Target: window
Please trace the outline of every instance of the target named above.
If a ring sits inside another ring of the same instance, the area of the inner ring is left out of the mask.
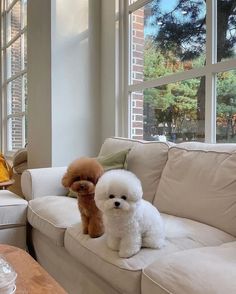
[[[123,24],[127,32],[123,34],[123,41],[125,50],[124,59],[124,64],[128,64],[128,75],[124,74],[127,92],[123,95],[128,97],[129,112],[129,137],[148,140],[169,140],[174,142],[191,141],[222,142],[236,142],[236,0],[168,0],[137,0],[123,1],[124,8],[123,13]]]
[[[1,0],[1,24],[2,28],[1,33],[1,50],[2,72],[2,142],[2,147],[5,153],[9,155],[24,146],[26,142],[26,119],[27,97],[27,32],[26,28],[27,16],[27,0]]]

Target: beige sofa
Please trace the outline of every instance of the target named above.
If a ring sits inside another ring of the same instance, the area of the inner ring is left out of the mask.
[[[15,194],[10,191],[6,190],[0,190],[0,244],[7,244],[19,247],[26,250],[26,234],[27,212],[27,205],[28,205],[27,201]]]
[[[236,293],[236,144],[212,145],[201,143],[183,143],[176,145],[159,142],[147,142],[116,138],[109,138],[104,143],[100,151],[102,155],[132,147],[127,158],[129,170],[133,172],[141,179],[144,192],[144,198],[158,207],[165,222],[167,233],[167,239],[166,246],[160,250],[143,248],[138,254],[128,259],[121,259],[116,252],[110,250],[106,245],[104,236],[93,240],[81,233],[79,215],[76,200],[65,196],[67,192],[61,185],[61,178],[66,168],[53,168],[28,170],[23,173],[22,180],[22,186],[25,197],[29,200],[28,219],[33,228],[32,233],[32,240],[37,258],[40,263],[69,293],[97,293],[127,293],[162,294],[166,293],[185,294],[232,294]]]

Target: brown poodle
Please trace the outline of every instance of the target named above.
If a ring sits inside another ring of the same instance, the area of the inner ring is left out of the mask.
[[[101,211],[97,208],[95,204],[94,197],[95,186],[98,180],[103,173],[104,172],[103,168],[97,160],[92,158],[83,157],[72,162],[69,166],[65,174],[62,179],[62,183],[65,188],[70,188],[77,193],[78,205],[81,215],[83,230],[83,234],[89,234],[93,238],[101,236],[104,232],[104,228],[102,219],[102,215]]]

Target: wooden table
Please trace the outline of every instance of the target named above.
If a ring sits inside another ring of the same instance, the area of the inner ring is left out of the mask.
[[[14,184],[15,182],[15,180],[13,179],[8,180],[10,181],[0,182],[0,190],[8,189],[6,188]]]
[[[0,244],[0,252],[5,258],[13,267],[17,273],[16,286],[16,290],[15,294],[66,294],[67,292],[46,272],[28,253],[23,250],[19,248],[7,245]]]

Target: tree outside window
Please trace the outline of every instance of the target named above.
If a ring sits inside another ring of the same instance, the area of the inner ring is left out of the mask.
[[[155,0],[149,2],[144,6],[132,11],[133,3],[129,6],[130,16],[130,40],[131,44],[130,59],[130,79],[128,88],[131,94],[131,98],[134,102],[137,95],[142,103],[142,113],[139,108],[139,120],[142,115],[143,128],[137,128],[136,116],[137,108],[136,102],[132,106],[132,137],[137,138],[143,138],[149,140],[157,140],[163,135],[169,140],[176,142],[194,140],[205,141],[205,127],[210,113],[206,113],[206,105],[210,98],[215,106],[215,134],[217,142],[236,142],[235,132],[236,128],[236,66],[235,62],[236,52],[236,0],[228,0],[208,1],[208,6],[205,0],[193,0],[189,1],[179,0]],[[136,73],[137,67],[133,67],[137,62],[136,52],[138,43],[143,45],[143,50],[139,52],[139,62],[143,69],[138,68],[143,75],[142,80],[137,81]],[[217,28],[211,28],[214,36],[209,36],[207,24],[207,14],[211,19],[216,17]],[[143,18],[138,29],[143,33],[143,44],[141,41],[142,33],[137,34],[133,23],[137,18],[138,13],[143,13]],[[214,85],[216,93],[215,97],[206,97],[206,92],[209,85]],[[215,42],[211,53],[209,56],[209,40],[213,37]],[[206,83],[206,77],[211,70],[212,80],[211,84]],[[213,3],[217,3],[215,9]],[[206,9],[212,9],[212,13]]]

